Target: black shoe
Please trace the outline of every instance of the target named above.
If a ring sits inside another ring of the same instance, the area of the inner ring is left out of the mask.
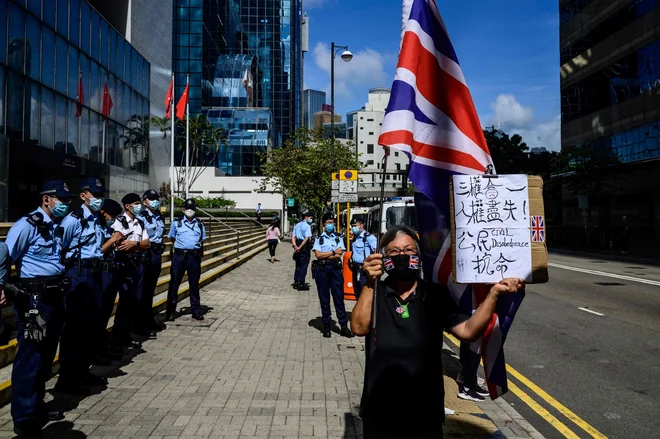
[[[349,338],[353,338],[354,336],[354,335],[347,325],[342,325],[341,328],[340,335]]]
[[[74,395],[83,396],[87,396],[91,395],[91,390],[89,386],[85,384],[78,382],[79,383],[63,381],[58,380],[54,388],[54,391]]]
[[[82,376],[81,381],[83,384],[90,386],[104,386],[108,384],[108,382],[107,378],[95,375],[89,372],[88,373]]]
[[[59,410],[48,411],[47,416],[48,422],[51,422],[63,420],[65,417],[63,411]]]
[[[173,322],[175,321],[176,317],[176,312],[171,312],[173,313],[167,313],[166,316],[166,321]]]
[[[147,325],[147,329],[151,331],[159,332],[164,330],[165,329],[164,325],[156,322],[152,322]]]
[[[302,284],[298,282],[294,282],[292,285],[293,289],[297,290],[300,286]]]
[[[134,340],[129,336],[126,336],[128,337],[124,337],[121,341],[121,345],[124,347],[131,348],[141,348],[142,344],[138,341]]]
[[[458,397],[462,399],[477,402],[482,402],[486,399],[478,393],[473,389],[468,388],[463,386],[459,386],[459,390]]]
[[[157,336],[156,332],[151,331],[146,329],[140,329],[142,330],[135,331],[134,334],[139,336],[148,338],[153,339],[155,339]]]
[[[309,291],[310,289],[310,288],[309,284],[300,284],[300,286],[296,289],[299,291]]]
[[[203,321],[204,319],[203,315],[199,314],[194,314],[193,313],[192,318],[198,321]]]
[[[326,338],[330,338],[331,336],[331,326],[327,325],[324,325],[323,332],[323,337]]]

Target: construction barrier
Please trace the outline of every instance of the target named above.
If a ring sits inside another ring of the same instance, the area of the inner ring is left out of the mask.
[[[349,251],[344,253],[343,258],[342,270],[344,287],[344,299],[349,300],[356,301],[355,292],[354,293],[353,283],[352,272],[349,266],[349,262],[353,253]]]

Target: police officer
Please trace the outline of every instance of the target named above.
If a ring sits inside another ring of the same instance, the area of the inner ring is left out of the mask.
[[[100,212],[100,223],[104,233],[104,239],[102,247],[103,256],[101,288],[100,293],[96,295],[96,304],[98,315],[95,319],[97,323],[96,329],[97,333],[97,355],[94,360],[94,364],[107,365],[113,359],[120,359],[122,351],[120,346],[112,344],[107,331],[107,326],[113,310],[118,290],[118,265],[115,253],[115,248],[124,238],[121,233],[113,230],[112,226],[118,216],[122,214],[122,207],[116,200],[106,199]]]
[[[79,196],[84,204],[65,217],[60,226],[62,230],[63,259],[66,273],[71,279],[71,287],[66,296],[66,310],[65,325],[62,333],[59,356],[60,367],[59,378],[54,390],[62,392],[83,395],[91,394],[90,385],[104,385],[108,383],[105,378],[93,375],[89,371],[96,350],[93,323],[95,298],[101,288],[101,274],[103,231],[99,222],[99,211],[103,205],[102,195],[105,191],[100,180],[96,178],[85,178],[80,186]]]
[[[309,291],[309,285],[305,283],[305,279],[310,261],[310,251],[312,235],[311,229],[311,225],[313,221],[313,214],[308,211],[303,214],[303,220],[297,223],[294,228],[292,235],[292,244],[294,251],[294,257],[296,264],[294,275],[294,281],[293,288],[302,291]]]
[[[322,312],[323,336],[327,338],[331,336],[331,326],[332,322],[330,306],[330,296],[333,300],[338,320],[341,327],[341,335],[350,338],[353,334],[348,327],[348,317],[345,309],[343,287],[342,265],[341,258],[345,248],[341,234],[335,234],[334,214],[327,212],[322,216],[322,223],[324,230],[315,240],[313,249],[316,259],[313,270]]]
[[[7,302],[5,295],[4,288],[5,280],[9,271],[10,266],[9,262],[8,249],[7,245],[3,242],[0,242],[0,307],[6,306]],[[9,342],[8,337],[9,335],[8,331],[5,331],[4,323],[2,322],[2,318],[0,313],[0,344],[5,345]]]
[[[149,331],[159,331],[163,329],[154,319],[153,312],[153,302],[154,292],[161,272],[162,264],[162,255],[165,249],[163,242],[163,237],[165,230],[165,223],[160,211],[159,193],[152,189],[145,192],[143,196],[143,206],[140,217],[144,223],[148,234],[151,245],[144,271],[144,281],[141,305],[141,323],[144,328]]]
[[[41,204],[39,208],[15,223],[8,233],[6,242],[10,258],[15,262],[19,278],[14,283],[27,294],[13,298],[16,316],[18,349],[14,359],[12,373],[11,413],[14,424],[14,432],[21,437],[41,437],[41,430],[48,421],[62,419],[62,412],[49,412],[43,399],[45,395],[45,382],[49,378],[58,343],[64,322],[65,304],[64,295],[69,286],[63,274],[64,267],[61,262],[61,237],[54,221],[67,215],[70,199],[74,196],[62,180],[45,182],[41,189]]]
[[[363,263],[368,256],[375,252],[377,245],[377,241],[375,236],[369,233],[364,229],[365,223],[364,217],[360,215],[355,215],[351,220],[351,230],[353,234],[351,264],[353,285],[356,298],[359,298],[362,289],[366,283],[366,274],[363,270]]]
[[[130,337],[134,329],[137,335],[150,336],[150,332],[146,334],[136,324],[139,317],[143,285],[143,277],[144,263],[147,257],[146,253],[150,247],[150,241],[145,225],[139,217],[143,207],[139,194],[129,193],[121,199],[125,210],[124,214],[120,215],[112,225],[111,229],[122,234],[123,238],[120,243],[115,243],[116,258],[119,265],[118,279],[119,289],[119,302],[115,318],[115,324],[113,328],[113,336],[123,347],[140,347],[140,344]]]
[[[201,262],[203,254],[203,241],[207,238],[203,223],[195,217],[197,208],[194,199],[186,199],[183,207],[184,217],[177,219],[173,222],[168,236],[174,244],[174,252],[171,265],[171,278],[169,286],[166,319],[173,322],[176,317],[176,309],[178,298],[178,290],[184,276],[187,271],[189,287],[192,318],[199,320],[204,320],[200,304],[199,281],[201,274]]]

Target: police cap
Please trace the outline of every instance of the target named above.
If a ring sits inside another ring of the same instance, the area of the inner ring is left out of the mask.
[[[138,194],[134,193],[129,193],[123,197],[121,201],[123,206],[124,205],[130,205],[135,203],[136,202],[140,202],[140,198]]]
[[[314,215],[313,214],[311,211],[305,211],[303,215],[303,217],[309,217],[313,218]]]
[[[106,213],[113,217],[117,216],[122,213],[122,208],[120,204],[116,201],[111,199],[105,199],[103,205],[102,210]]]
[[[143,195],[143,199],[152,200],[152,201],[159,200],[160,197],[159,196],[158,192],[152,189],[148,189]]]
[[[360,223],[364,224],[365,223],[365,219],[364,216],[360,215],[354,215],[351,219],[350,224],[353,225],[354,225],[359,222]]]
[[[195,200],[191,198],[184,200],[184,202],[183,209],[185,210],[192,209],[190,210],[195,210],[197,209]]]
[[[322,219],[322,224],[324,224],[329,220],[334,220],[335,218],[334,214],[331,212],[327,212],[323,214]]]
[[[80,187],[80,192],[88,191],[93,194],[103,194],[105,191],[102,181],[100,179],[93,177],[88,177],[83,179]]]
[[[70,192],[67,184],[62,180],[51,180],[45,182],[42,186],[40,191],[40,195],[51,195],[64,198],[71,198],[76,195]]]

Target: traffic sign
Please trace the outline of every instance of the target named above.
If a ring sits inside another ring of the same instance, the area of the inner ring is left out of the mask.
[[[340,182],[339,180],[332,180],[331,190],[339,190],[339,186]]]
[[[355,180],[341,180],[339,183],[339,192],[342,193],[358,193],[358,182]]]
[[[356,193],[340,193],[337,202],[344,203],[357,203],[358,201],[358,194]]]
[[[289,198],[288,197],[287,202],[288,207],[294,207],[295,205],[295,199],[293,198]]]
[[[339,175],[339,179],[342,180],[353,180],[357,181],[358,177],[358,173],[357,170],[340,170]]]

